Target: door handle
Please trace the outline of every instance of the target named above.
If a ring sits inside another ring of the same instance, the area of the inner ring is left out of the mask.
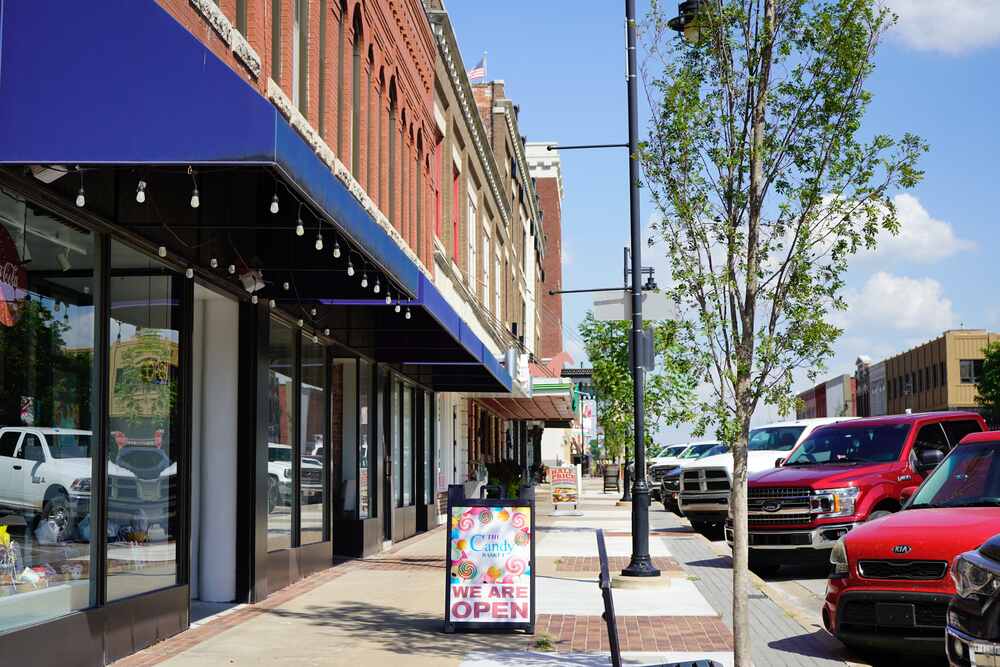
[[[13,470],[21,470],[23,466],[19,465],[14,465],[12,466]]]

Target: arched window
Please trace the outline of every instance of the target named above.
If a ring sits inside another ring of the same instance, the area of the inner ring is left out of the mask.
[[[415,189],[416,197],[416,213],[415,217],[416,225],[416,233],[417,253],[420,258],[426,260],[424,256],[424,245],[425,239],[423,225],[423,220],[422,211],[425,198],[423,191],[423,181],[422,176],[424,168],[422,132],[418,129],[416,143],[416,185]]]
[[[346,0],[340,0],[340,13],[338,21],[337,71],[337,117],[336,134],[337,154],[338,158],[343,159],[343,145],[344,125],[343,121],[344,107],[344,54],[345,24],[347,9]]]
[[[395,179],[396,165],[397,123],[397,99],[395,78],[390,78],[389,94],[388,159],[388,189],[389,209],[388,216],[392,224],[396,225],[398,221],[396,215],[396,183]]]
[[[377,173],[376,173],[378,196],[377,200],[380,210],[385,211],[385,193],[387,178],[384,174],[383,168],[385,163],[384,157],[383,132],[383,127],[384,107],[383,96],[386,92],[384,72],[384,68],[380,68],[379,79],[378,97],[376,106],[377,126]]]
[[[353,175],[360,180],[360,158],[361,154],[360,137],[361,97],[361,77],[363,38],[360,5],[355,7],[353,22],[353,47],[352,70],[352,117],[351,128],[352,166],[351,170]]]
[[[374,103],[375,97],[373,88],[374,56],[373,48],[369,44],[368,53],[368,64],[366,76],[367,83],[366,87],[367,103],[366,117],[367,121],[366,158],[366,189],[370,196],[374,196],[373,187],[374,183],[373,178],[373,158],[372,153],[374,145],[373,139],[374,115]]]
[[[407,114],[405,108],[401,114],[401,134],[400,139],[401,143],[400,176],[400,197],[401,207],[399,219],[399,230],[406,242],[410,243],[409,230],[409,192],[408,171],[407,166],[408,162],[409,146],[406,140]]]

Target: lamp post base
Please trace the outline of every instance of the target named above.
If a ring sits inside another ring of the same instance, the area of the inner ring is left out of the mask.
[[[632,521],[632,552],[630,563],[620,573],[625,577],[659,577],[661,572],[653,565],[649,550],[649,517],[648,510],[650,502],[649,487],[644,478],[640,477],[635,482],[632,495],[633,499],[631,515]]]

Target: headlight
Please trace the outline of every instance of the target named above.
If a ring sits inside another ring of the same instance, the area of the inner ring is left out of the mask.
[[[820,490],[810,498],[810,511],[822,518],[851,516],[855,513],[856,501],[860,491],[857,487],[847,487],[847,488]]]
[[[955,583],[957,595],[963,598],[979,598],[985,601],[991,598],[1000,588],[1000,579],[997,574],[972,562],[966,555],[962,554],[957,557],[953,563],[951,571],[951,576]]]
[[[83,493],[89,493],[91,490],[91,478],[80,478],[74,480],[71,484],[71,490],[76,492]]]
[[[291,468],[287,468],[283,470],[283,477],[286,479],[291,479],[292,477],[292,470]]]
[[[831,576],[844,577],[849,574],[849,566],[846,546],[842,537],[835,544],[830,555],[830,561],[832,568],[832,572]]]

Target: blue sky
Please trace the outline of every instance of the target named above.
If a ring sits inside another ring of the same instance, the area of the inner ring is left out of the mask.
[[[921,166],[927,172],[923,182],[897,200],[904,229],[899,237],[887,239],[876,253],[857,258],[850,270],[846,295],[851,308],[837,319],[846,328],[826,375],[853,372],[853,361],[860,353],[879,359],[908,348],[954,326],[1000,329],[1000,290],[994,290],[1000,271],[994,258],[1000,247],[995,193],[1000,175],[996,160],[1000,153],[1000,88],[1000,0],[886,0],[901,18],[879,51],[877,69],[868,86],[874,96],[864,131],[899,135],[910,130],[931,144]],[[527,139],[575,143],[619,142],[627,139],[623,36],[623,2],[572,3],[567,0],[488,2],[452,0],[448,5],[467,67],[471,68],[487,50],[489,78],[505,80],[507,95],[521,106],[520,126]],[[566,192],[563,213],[564,284],[566,288],[600,287],[621,282],[621,249],[628,241],[627,160],[623,150],[565,152],[562,157]],[[592,297],[571,295],[564,298],[566,347],[579,358],[580,346],[576,327],[590,306]],[[667,271],[663,257],[646,255],[643,262]],[[646,132],[648,111],[641,99],[641,133]],[[643,221],[654,213],[651,203],[643,201]],[[773,417],[769,410],[760,410],[758,421]],[[639,0],[640,15],[647,4]]]

